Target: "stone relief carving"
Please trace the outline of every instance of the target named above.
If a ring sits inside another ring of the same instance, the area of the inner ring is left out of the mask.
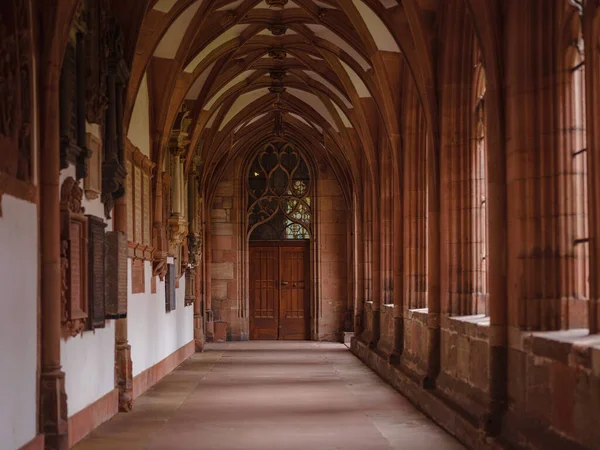
[[[125,194],[125,179],[127,174],[124,165],[123,157],[124,153],[124,136],[122,115],[125,89],[129,76],[129,71],[123,57],[123,35],[114,18],[110,17],[107,21],[108,70],[107,74],[108,108],[106,112],[104,143],[104,162],[102,172],[102,199],[104,206],[106,218],[110,218],[114,205],[114,201]]]
[[[64,337],[75,336],[85,329],[88,319],[87,257],[88,253],[87,241],[88,229],[87,218],[84,214],[85,210],[82,206],[83,190],[73,177],[67,177],[61,187],[61,277],[62,329]]]
[[[33,82],[31,69],[32,57],[29,2],[25,0],[6,0],[0,4],[0,147],[2,154],[0,161],[0,201],[3,192],[9,192],[13,195],[34,202],[34,190],[30,184],[32,177],[32,151],[31,144],[32,100],[31,91]]]
[[[88,122],[92,123],[103,124],[108,103],[106,80],[108,68],[108,38],[107,33],[108,9],[108,0],[86,0],[87,18],[87,25],[88,31],[85,36],[86,58],[86,117]]]

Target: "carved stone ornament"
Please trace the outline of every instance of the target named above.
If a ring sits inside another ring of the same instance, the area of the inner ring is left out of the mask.
[[[159,276],[160,280],[163,281],[168,269],[167,260],[167,254],[164,252],[154,251],[153,268],[153,276]]]
[[[61,315],[63,337],[75,336],[84,330],[88,321],[88,289],[87,282],[88,272],[87,268],[88,260],[88,223],[82,206],[83,190],[74,178],[67,177],[61,187],[61,303],[62,308]]]
[[[31,69],[32,57],[29,0],[3,0],[0,4],[0,154],[0,200],[3,193],[7,192],[17,197],[33,201],[30,185],[32,177],[31,133],[32,125],[32,91],[33,81]]]
[[[200,263],[200,259],[202,254],[202,235],[199,233],[190,233],[187,237],[189,263],[192,267],[196,267]]]
[[[287,53],[285,49],[283,48],[271,48],[273,49],[269,50],[268,55],[269,57],[275,60],[282,61],[287,57]]]
[[[276,23],[271,25],[270,25],[269,29],[274,36],[281,36],[285,34],[287,30],[286,26],[280,23]]]
[[[188,233],[187,221],[184,217],[178,216],[173,216],[168,220],[169,236],[169,253],[172,257],[179,253],[179,248],[182,244]]]
[[[267,5],[270,7],[279,8],[283,8],[288,2],[288,0],[266,0]]]
[[[195,282],[196,276],[195,269],[188,267],[185,272],[185,278],[186,282],[185,287],[185,294],[184,305],[185,307],[193,305],[195,300],[195,293],[196,289]]]
[[[87,148],[90,150],[91,156],[88,161],[87,177],[84,180],[85,197],[89,200],[98,199],[101,193],[102,167],[102,141],[91,133],[87,133]]]
[[[85,5],[87,12],[87,32],[85,36],[86,64],[86,117],[88,122],[100,124],[104,122],[105,114],[108,104],[106,79],[108,68],[108,60],[107,11],[109,11],[108,0],[85,0]]]
[[[122,160],[124,153],[124,140],[123,121],[120,115],[124,101],[124,92],[129,76],[129,71],[123,57],[123,35],[114,18],[110,17],[107,21],[107,25],[108,71],[107,75],[108,107],[106,115],[104,142],[104,161],[102,171],[102,202],[104,203],[105,215],[108,219],[114,206],[114,201],[125,194],[125,180],[127,173]]]

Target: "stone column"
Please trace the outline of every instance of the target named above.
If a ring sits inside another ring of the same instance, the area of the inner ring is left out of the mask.
[[[507,278],[510,325],[517,329],[540,330],[555,330],[561,328],[561,299],[564,282],[560,265],[564,263],[559,224],[563,217],[559,192],[561,177],[559,164],[560,140],[560,128],[557,95],[557,60],[543,56],[557,53],[554,26],[557,2],[523,2],[519,0],[511,0],[507,2],[506,36],[510,36],[511,44],[506,46],[505,66],[507,190],[507,224],[510,235],[508,242]]]
[[[503,415],[507,406],[508,360],[508,305],[506,281],[507,267],[506,251],[507,245],[507,203],[505,135],[503,76],[499,69],[504,66],[500,60],[490,58],[501,58],[497,47],[498,53],[492,52],[484,62],[486,69],[487,90],[486,97],[486,116],[487,178],[488,250],[489,314],[490,318],[489,341],[489,393],[490,399],[489,414],[485,424],[486,433],[495,436],[501,432]],[[493,34],[496,29],[490,26],[485,32]],[[485,5],[479,4],[474,7],[479,9]],[[499,15],[499,8],[493,10]],[[494,42],[491,38],[486,42]]]
[[[403,201],[404,191],[402,187],[402,172],[403,164],[401,163],[403,151],[400,144],[401,139],[401,135],[395,135],[394,137],[398,143],[395,147],[396,169],[393,174],[392,187],[392,221],[391,225],[392,229],[392,253],[394,304],[394,332],[392,348],[392,353],[389,358],[391,363],[398,363],[403,352],[404,348],[404,256],[403,252],[404,240],[404,221],[403,216],[405,212]]]
[[[441,302],[440,287],[440,186],[439,151],[439,142],[432,142],[429,133],[427,142],[428,190],[427,189],[428,203],[428,290],[428,350],[427,373],[423,383],[426,388],[435,388],[435,381],[440,370],[440,340],[441,336],[440,327]]]
[[[44,75],[40,98],[42,106],[40,164],[40,239],[41,261],[41,370],[40,393],[40,417],[41,429],[45,436],[45,448],[49,450],[66,450],[68,446],[68,424],[67,401],[65,389],[65,375],[61,368],[60,340],[61,336],[61,294],[60,217],[60,199],[59,184],[60,162],[59,127],[59,84],[62,53],[53,48],[52,54],[47,55],[41,70]]]
[[[587,141],[588,193],[589,247],[589,272],[590,294],[588,314],[589,327],[590,333],[600,333],[600,191],[600,124],[598,120],[600,113],[600,55],[596,43],[600,41],[600,5],[589,0],[585,5],[584,18],[584,27],[586,86],[586,111],[587,119],[586,123]]]
[[[176,152],[173,157],[173,161],[174,167],[172,172],[174,177],[172,183],[173,189],[173,195],[172,214],[176,216],[180,216],[183,214],[182,207],[182,181],[181,170],[180,153]]]
[[[354,281],[353,288],[354,314],[354,335],[357,339],[360,338],[365,330],[364,287],[364,272],[363,268],[364,264],[363,239],[362,240],[363,228],[362,230],[363,222],[360,213],[361,209],[356,196],[353,200],[352,210],[353,214],[352,220],[354,232],[352,238],[353,254],[354,258],[353,271],[353,277]]]
[[[133,382],[131,352],[131,347],[128,341],[128,317],[116,319],[115,328],[115,350],[116,360],[117,386],[119,390],[119,410],[122,412],[129,412],[133,407]],[[127,207],[126,196],[122,196],[115,201],[113,228],[116,231],[127,233]]]

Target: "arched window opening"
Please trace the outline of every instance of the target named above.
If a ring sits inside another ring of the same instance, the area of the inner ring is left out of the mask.
[[[566,76],[566,102],[565,106],[567,137],[566,150],[564,155],[567,165],[566,169],[573,175],[567,177],[566,206],[570,209],[567,242],[571,249],[572,264],[567,264],[572,273],[567,279],[571,282],[568,288],[570,300],[568,305],[567,328],[582,328],[588,326],[587,313],[587,301],[590,297],[589,276],[588,192],[588,180],[586,130],[585,75],[584,42],[582,32],[582,11],[577,8],[569,28],[571,38],[567,49]]]
[[[472,253],[473,263],[473,293],[472,314],[488,314],[488,298],[489,294],[488,279],[488,246],[487,207],[487,156],[486,133],[486,109],[485,105],[486,87],[486,79],[485,70],[483,66],[481,53],[477,49],[473,52],[475,57],[474,66],[474,84],[473,133],[474,141],[471,164],[472,188],[472,216],[471,221],[472,227],[473,249]]]
[[[307,164],[297,150],[290,143],[268,143],[259,153],[251,165],[248,176],[248,209],[247,213],[248,235],[250,240],[305,240],[310,239],[312,232],[312,216],[311,201],[313,186]]]

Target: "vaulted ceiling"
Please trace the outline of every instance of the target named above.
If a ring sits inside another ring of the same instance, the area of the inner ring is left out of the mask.
[[[203,162],[205,170],[211,171],[239,149],[278,136],[315,148],[319,147],[349,173],[356,172],[363,156],[371,163],[376,160],[379,147],[398,145],[400,93],[407,72],[421,93],[426,93],[432,83],[427,78],[432,69],[417,61],[417,49],[428,51],[426,11],[435,9],[436,0],[406,0],[401,4],[396,0],[152,0],[143,19],[134,54],[125,114],[126,126],[136,117],[133,112],[141,85],[147,86],[150,115],[150,129],[153,159],[161,164],[172,128],[178,127],[182,109],[188,111],[190,144],[187,155],[188,165],[195,155]]]

